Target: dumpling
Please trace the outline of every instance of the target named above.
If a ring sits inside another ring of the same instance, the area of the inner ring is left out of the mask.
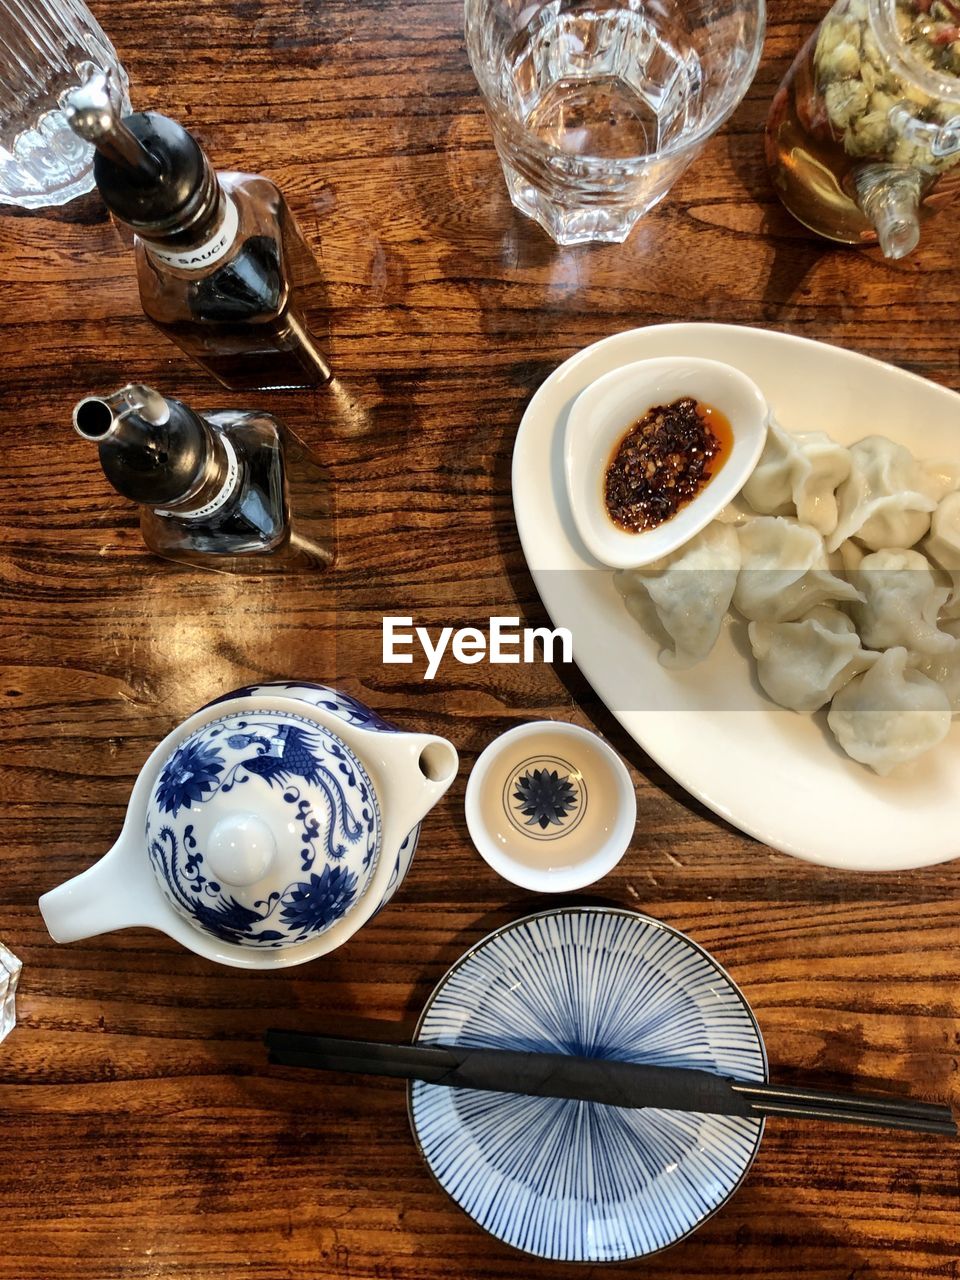
[[[949,594],[949,588],[939,585],[930,564],[922,554],[914,550],[886,549],[865,556],[854,576],[862,594],[862,601],[850,605],[850,611],[864,644],[873,650],[902,646],[917,653],[932,654],[944,653],[957,648],[957,641],[937,626],[938,615]]]
[[[960,714],[960,645],[953,652],[935,655],[912,655],[912,665],[943,689],[948,699],[952,715]]]
[[[918,462],[904,446],[879,436],[870,436],[856,443],[850,449],[852,468],[850,475],[838,491],[838,522],[828,541],[828,550],[833,551],[854,535],[871,550],[892,547],[911,547],[925,535],[930,527],[930,517],[950,482],[949,477]]]
[[[953,492],[943,499],[933,514],[930,534],[924,544],[925,552],[935,564],[949,575],[952,586],[946,602],[949,610],[960,600],[960,492]]]
[[[837,489],[850,475],[852,462],[849,451],[821,432],[792,435],[773,422],[768,429],[766,445],[759,461],[743,491],[743,496],[758,513],[773,515],[795,514],[800,521],[812,526],[823,536],[832,533],[838,522]]]
[[[755,518],[756,513],[747,502],[741,493],[717,513],[715,521],[726,525],[740,526]]]
[[[960,642],[957,648],[949,653],[934,655],[912,655],[912,661],[914,666],[945,689],[954,715],[960,714]],[[941,619],[941,628],[960,641],[960,617]]]
[[[933,477],[935,483],[938,487],[938,498],[941,499],[949,493],[960,490],[960,462],[949,460],[924,460],[923,466],[926,472]]]
[[[908,668],[908,650],[898,646],[883,653],[866,673],[853,678],[834,698],[828,714],[828,724],[844,751],[855,760],[868,765],[881,775],[887,775],[895,768],[916,758],[937,745],[947,736],[951,723],[950,705],[945,690],[919,671]]]
[[[848,580],[856,581],[852,576],[859,568],[866,553],[865,549],[852,539],[848,539],[842,543],[835,553],[845,574],[848,575]]]
[[[741,569],[733,599],[734,604],[747,620],[777,622],[796,620],[819,605],[832,601],[858,600],[863,598],[854,586],[830,572],[821,536],[811,527],[783,517],[758,517],[738,530],[742,559]]]
[[[811,714],[831,700],[840,688],[855,675],[867,669],[879,656],[863,650],[850,617],[835,608],[820,605],[799,621],[777,623],[751,622],[748,629],[760,684],[771,699],[782,706],[804,714]]]
[[[739,541],[735,527],[713,522],[671,556],[640,569],[620,571],[615,576],[615,582],[630,612],[643,623],[644,595],[652,602],[661,626],[674,645],[660,652],[659,661],[668,668],[688,668],[703,660],[713,648],[732,598],[741,561]]]
[[[772,421],[768,428],[765,444],[759,460],[742,490],[742,495],[756,513],[772,515],[795,514],[792,483],[792,469],[798,451],[793,437]]]
[[[839,515],[837,492],[840,485],[848,479],[852,468],[852,459],[848,449],[838,444],[823,432],[800,433],[795,437],[801,453],[793,476],[793,494],[799,520],[812,526],[824,537],[832,533],[837,526]]]

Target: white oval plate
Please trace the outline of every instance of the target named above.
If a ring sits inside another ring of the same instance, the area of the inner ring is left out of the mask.
[[[626,611],[609,570],[596,563],[578,537],[566,495],[563,461],[564,428],[572,401],[593,380],[624,364],[659,356],[705,357],[735,365],[758,384],[779,423],[789,431],[823,430],[845,445],[869,434],[883,434],[906,445],[920,458],[960,460],[960,395],[871,358],[806,339],[746,327],[676,323],[620,333],[588,347],[561,365],[538,390],[524,414],[514,448],[512,479],[515,513],[526,561],[553,623],[572,631],[575,660],[600,697],[639,745],[676,781],[725,820],[776,849],[826,866],[867,871],[901,870],[943,862],[960,855],[960,722],[943,744],[915,764],[884,779],[843,755],[826,728],[824,714],[808,718],[775,707],[757,686],[742,626],[729,620],[711,657],[690,671],[669,672],[658,663],[658,645]]]

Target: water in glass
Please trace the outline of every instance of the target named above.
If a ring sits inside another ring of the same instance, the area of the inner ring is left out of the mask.
[[[617,158],[647,155],[681,134],[703,85],[698,57],[681,27],[660,18],[661,27],[646,13],[623,9],[597,13],[541,11],[509,45],[502,69],[505,96],[515,95],[527,130],[534,137],[569,154]]]
[[[471,61],[483,94],[512,201],[564,245],[589,240],[623,241],[641,215],[661,199],[709,135],[735,107],[752,78],[762,41],[764,0],[693,0],[688,4],[618,0],[522,4],[514,0],[466,0],[466,29]]]

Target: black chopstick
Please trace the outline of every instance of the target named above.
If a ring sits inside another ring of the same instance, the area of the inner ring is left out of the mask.
[[[756,1116],[822,1120],[828,1122],[926,1133],[944,1136],[957,1136],[958,1130],[949,1108],[942,1108],[940,1113],[946,1112],[942,1119],[928,1118],[922,1115],[911,1115],[899,1110],[886,1111],[882,1110],[866,1111],[857,1107],[850,1109],[839,1106],[819,1108],[809,1102],[793,1105],[759,1102],[754,1109]]]
[[[576,1097],[623,1106],[636,1106],[637,1084],[646,1078],[667,1090],[671,1101],[645,1104],[671,1109],[757,1117],[780,1116],[956,1136],[957,1128],[950,1107],[911,1099],[839,1093],[801,1087],[732,1080],[704,1071],[573,1058],[563,1055],[444,1045],[349,1040],[293,1032],[267,1031],[265,1038],[273,1064],[403,1078],[456,1087],[470,1087],[537,1096]],[[558,1073],[567,1081],[558,1088],[555,1080]]]
[[[841,1107],[847,1110],[869,1112],[879,1109],[888,1115],[899,1114],[940,1121],[953,1114],[950,1109],[939,1104],[904,1098],[890,1098],[880,1095],[837,1093],[807,1087],[735,1081],[733,1086],[740,1095],[765,1106],[787,1106],[794,1104],[801,1109],[805,1106]]]

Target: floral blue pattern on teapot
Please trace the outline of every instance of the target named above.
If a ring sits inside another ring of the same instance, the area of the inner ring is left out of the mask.
[[[406,875],[415,851],[421,819],[449,786],[458,770],[456,752],[445,739],[401,732],[352,697],[320,684],[279,682],[243,687],[208,704],[165,739],[147,761],[135,786],[120,840],[97,865],[40,899],[41,910],[54,939],[63,942],[138,923],[160,928],[196,952],[225,963],[254,968],[298,964],[337,947],[387,903]]]

